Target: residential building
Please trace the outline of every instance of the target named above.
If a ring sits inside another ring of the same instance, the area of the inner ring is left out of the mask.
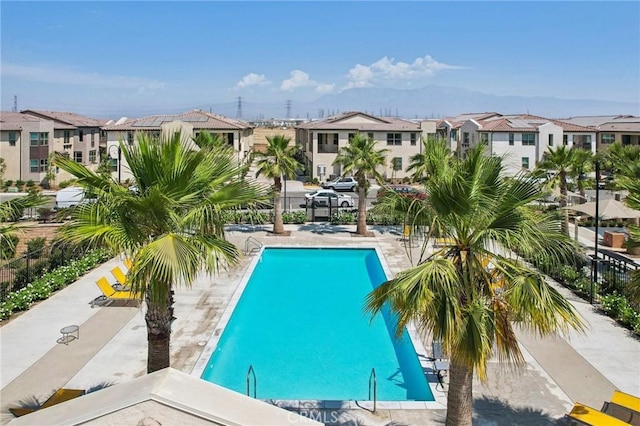
[[[504,157],[505,174],[513,175],[523,170],[532,170],[538,162],[543,159],[545,152],[562,145],[574,148],[584,149],[595,153],[596,130],[563,121],[526,114],[510,115],[503,115],[496,113],[484,113],[464,115],[441,120],[438,125],[438,130],[441,135],[451,134],[452,129],[456,131],[457,140],[449,139],[452,149],[462,156],[472,147],[480,143],[484,143],[488,154]]]
[[[623,145],[640,145],[640,117],[629,115],[612,115],[610,116],[579,116],[562,119],[562,121],[590,128],[597,131],[597,150],[599,151],[606,148],[613,143],[619,143]]]
[[[100,138],[100,127],[106,122],[68,112],[24,110],[20,112],[2,112],[0,118],[0,156],[5,159],[6,168],[4,178],[15,181],[19,180],[43,183],[49,170],[49,156],[54,152],[65,153],[79,162],[89,166],[97,164],[99,160]],[[70,175],[56,168],[52,170],[55,174],[56,182],[69,179]],[[105,147],[107,140],[103,140]]]
[[[388,149],[386,166],[378,170],[383,177],[400,179],[409,175],[405,171],[409,163],[410,157],[422,150],[421,137],[427,138],[436,134],[436,121],[430,120],[415,122],[397,118],[387,117],[378,117],[360,112],[348,112],[324,119],[301,124],[296,127],[296,144],[300,146],[302,154],[300,160],[304,162],[309,177],[323,181],[342,175],[341,165],[333,164],[341,147],[346,146],[351,138],[358,133],[375,140],[378,149]]]
[[[249,154],[253,147],[253,127],[248,123],[241,120],[233,119],[199,110],[193,110],[178,114],[158,115],[132,119],[124,117],[102,128],[106,135],[106,149],[108,154],[112,159],[114,178],[125,180],[132,177],[124,160],[119,153],[119,141],[131,145],[135,144],[138,136],[143,133],[159,138],[166,137],[178,131],[191,138],[195,138],[202,132],[207,132],[211,134],[220,136],[228,145],[232,146],[239,160],[244,160]],[[119,156],[122,164],[118,164]]]

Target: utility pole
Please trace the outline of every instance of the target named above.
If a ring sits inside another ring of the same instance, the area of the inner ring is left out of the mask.
[[[242,97],[238,97],[237,103],[237,107],[236,118],[241,119],[242,119]]]
[[[17,95],[14,95],[14,102],[12,112],[18,112],[18,106]]]
[[[291,110],[292,102],[291,100],[287,100],[285,101],[286,111],[286,118],[289,119],[291,115]]]

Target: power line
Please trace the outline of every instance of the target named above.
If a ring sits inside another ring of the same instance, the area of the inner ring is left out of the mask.
[[[241,119],[242,117],[242,97],[238,97],[237,103],[237,107],[236,118]]]
[[[292,102],[291,100],[287,100],[285,101],[286,111],[286,118],[289,119],[291,114],[291,110]]]
[[[18,106],[17,95],[14,95],[14,100],[13,107],[12,111],[14,112],[18,112]]]

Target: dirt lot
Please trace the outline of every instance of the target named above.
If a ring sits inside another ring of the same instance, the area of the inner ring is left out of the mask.
[[[291,147],[295,142],[295,130],[292,128],[276,128],[256,127],[254,130],[254,151],[264,152],[264,150],[267,144],[267,137],[278,135],[283,135],[291,139]]]

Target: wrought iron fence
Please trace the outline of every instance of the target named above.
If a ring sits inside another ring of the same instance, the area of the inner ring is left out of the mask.
[[[640,269],[640,265],[632,260],[618,253],[604,249],[598,251],[600,256],[598,260],[598,284],[606,288],[607,292],[616,291],[623,294],[625,289],[631,280],[631,274],[635,271]]]

